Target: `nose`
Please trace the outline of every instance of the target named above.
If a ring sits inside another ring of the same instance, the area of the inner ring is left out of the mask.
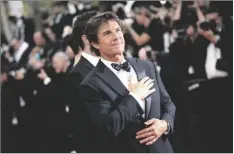
[[[117,41],[121,38],[121,34],[120,34],[116,32],[114,33],[113,34],[113,41]]]

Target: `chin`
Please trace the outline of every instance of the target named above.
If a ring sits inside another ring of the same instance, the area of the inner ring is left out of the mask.
[[[119,55],[123,54],[123,50],[118,50],[112,53],[115,53],[115,55]]]

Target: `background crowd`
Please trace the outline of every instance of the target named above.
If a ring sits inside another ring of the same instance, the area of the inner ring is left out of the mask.
[[[233,50],[232,43],[233,35],[232,2],[199,0],[191,1],[172,0],[170,1],[124,1],[120,2],[62,1],[52,2],[50,8],[40,8],[36,15],[40,23],[32,17],[16,14],[9,14],[7,20],[12,29],[12,37],[7,38],[6,33],[1,29],[1,137],[1,152],[73,152],[73,148],[70,124],[69,103],[66,97],[67,75],[73,67],[75,54],[79,49],[76,45],[71,43],[72,27],[77,15],[91,10],[100,11],[112,11],[118,15],[123,22],[126,45],[125,56],[133,57],[157,62],[161,77],[166,88],[176,106],[175,133],[169,137],[175,152],[232,152],[233,112],[232,89],[232,70]]]

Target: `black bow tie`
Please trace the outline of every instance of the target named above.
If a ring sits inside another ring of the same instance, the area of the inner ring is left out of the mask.
[[[130,66],[129,62],[127,61],[122,64],[120,64],[112,63],[111,65],[115,70],[120,71],[122,69],[128,72],[130,72],[131,67]]]

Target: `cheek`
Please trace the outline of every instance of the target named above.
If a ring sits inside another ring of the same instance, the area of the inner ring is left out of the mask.
[[[192,33],[193,35],[193,29],[189,28],[187,31],[187,34],[191,35]]]
[[[138,24],[142,24],[142,20],[140,16],[136,16],[136,20]]]

